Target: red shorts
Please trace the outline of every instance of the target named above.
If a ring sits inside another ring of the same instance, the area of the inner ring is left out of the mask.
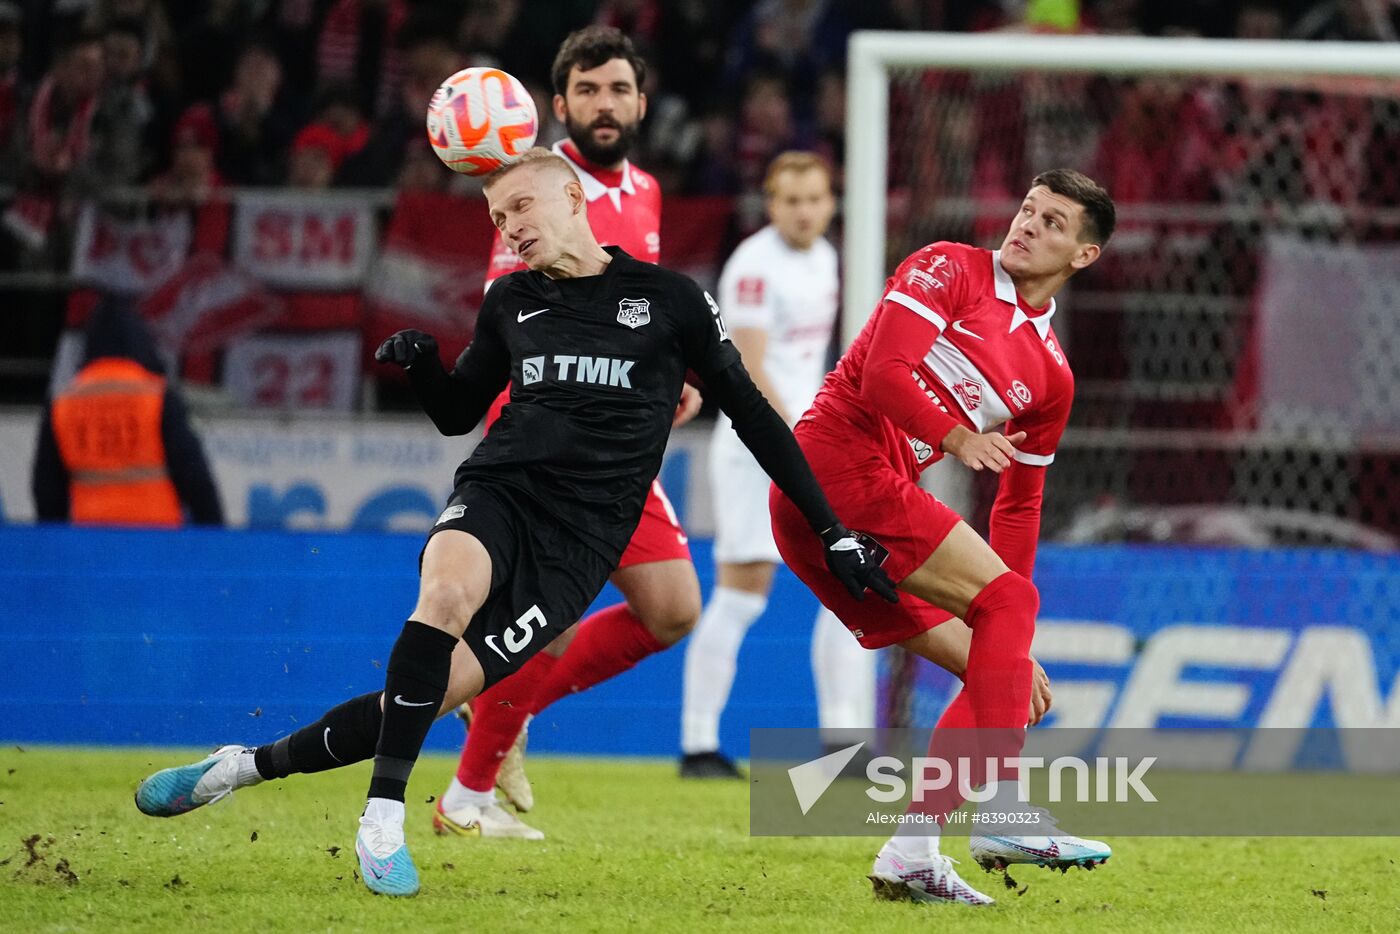
[[[653,480],[640,521],[619,561],[619,568],[666,560],[691,560],[687,537],[682,528],[671,504],[658,480]]]
[[[794,434],[837,515],[848,528],[868,533],[890,551],[883,567],[896,584],[922,565],[962,518],[891,465],[889,457],[869,444],[834,438],[826,431],[803,421]],[[786,564],[846,626],[865,648],[876,649],[900,642],[952,619],[952,614],[901,591],[899,604],[891,605],[869,593],[862,602],[852,599],[842,584],[826,568],[822,544],[797,508],[774,486],[769,497],[775,541]]]

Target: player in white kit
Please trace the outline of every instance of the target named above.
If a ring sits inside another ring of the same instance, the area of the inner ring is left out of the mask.
[[[818,156],[790,151],[773,160],[764,183],[770,224],[742,242],[726,263],[720,281],[719,300],[733,340],[761,391],[791,426],[807,410],[824,377],[838,303],[838,255],[824,236],[835,209],[829,168]],[[717,569],[716,587],[686,649],[680,774],[684,777],[739,777],[736,767],[719,751],[718,724],[732,686],[738,652],[746,631],[765,609],[779,555],[773,536],[768,512],[769,481],[735,433],[729,418],[719,415],[710,450],[710,471],[717,525],[714,552]],[[823,608],[818,614],[811,651],[823,728],[874,726],[874,654],[862,651],[835,617]]]

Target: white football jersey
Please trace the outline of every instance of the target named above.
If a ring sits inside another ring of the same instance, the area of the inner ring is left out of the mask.
[[[837,252],[825,238],[820,238],[805,252],[789,246],[771,224],[744,240],[725,264],[719,284],[719,304],[728,328],[761,328],[768,333],[763,368],[790,423],[795,423],[811,404],[826,373],[827,353],[836,319],[839,285]]]

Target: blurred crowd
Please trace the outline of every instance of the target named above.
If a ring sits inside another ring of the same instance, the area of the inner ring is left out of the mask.
[[[97,195],[137,199],[132,216],[194,216],[191,250],[180,244],[160,308],[175,308],[187,294],[219,298],[256,317],[268,290],[225,260],[230,211],[218,192],[237,187],[376,189],[393,195],[364,203],[396,208],[385,236],[418,272],[448,254],[433,302],[468,323],[478,278],[459,274],[471,231],[438,252],[445,224],[427,208],[454,200],[427,193],[462,184],[429,150],[423,123],[426,104],[442,79],[468,65],[496,65],[521,78],[537,100],[546,145],[564,136],[551,111],[550,65],[564,36],[593,22],[623,29],[647,59],[648,114],[630,156],[673,196],[716,196],[692,227],[733,226],[703,251],[709,261],[760,221],[763,171],[777,152],[815,150],[834,165],[838,190],[845,160],[845,52],[856,29],[1035,32],[1390,42],[1400,39],[1400,0],[551,0],[0,0],[0,270],[40,271],[6,278],[10,352],[29,357],[0,362],[0,399],[40,398],[59,328],[82,323],[97,291],[52,285],[88,279],[47,276],[68,268],[81,204]],[[889,261],[933,239],[995,243],[1011,200],[1034,174],[1050,165],[1078,166],[1106,185],[1123,211],[1113,246],[1064,329],[1087,387],[1076,416],[1083,425],[1168,427],[1235,424],[1221,399],[1249,395],[1249,303],[1260,274],[1261,232],[1318,233],[1321,243],[1399,242],[1400,94],[1395,82],[1277,77],[1247,81],[946,72],[910,68],[891,75]],[[362,330],[373,348],[385,294],[363,301],[354,286],[278,286],[276,300],[300,329]],[[206,352],[197,371],[185,359],[184,378],[211,383],[217,366]],[[378,404],[397,405],[393,387],[381,383]],[[670,258],[685,252],[680,235],[667,240]],[[128,266],[161,260],[140,250]],[[163,279],[142,268],[141,288]]]
[[[1264,227],[1335,240],[1400,240],[1400,228],[1386,209],[1400,202],[1400,81],[1276,74],[1243,80],[1035,73],[1014,76],[914,70],[894,74],[891,84],[891,197],[892,256],[939,237],[987,244],[1000,234],[1000,217],[984,208],[1019,198],[1026,180],[1048,165],[1076,165],[1105,185],[1125,213],[1109,260],[1098,268],[1096,280],[1129,290],[1173,291],[1187,282],[1209,282],[1215,292],[1247,296],[1256,285],[1258,234]],[[1102,0],[1074,24],[1107,33],[1148,32],[1173,36],[1228,36],[1249,40],[1297,38],[1395,42],[1400,5],[1388,0],[1347,0],[1295,6],[1250,0],[1237,4],[1139,4],[1129,0]],[[1049,15],[1030,25],[1049,29]],[[1130,13],[1150,11],[1157,21]]]
[[[566,33],[594,21],[627,30],[651,62],[647,91],[652,104],[635,159],[659,177],[667,193],[735,195],[757,192],[764,167],[775,153],[792,148],[816,150],[841,166],[845,112],[843,62],[848,34],[857,28],[1047,31],[1394,41],[1400,16],[1392,0],[1324,0],[1149,3],[1144,0],[735,0],[304,0],[0,0],[0,185],[9,195],[2,226],[19,245],[42,247],[58,213],[91,193],[141,184],[159,201],[200,201],[222,186],[367,187],[432,188],[451,181],[432,158],[421,127],[425,103],[443,77],[468,64],[495,64],[523,78],[548,116],[548,72],[555,50]],[[546,143],[563,135],[550,117],[540,137]],[[1133,134],[1133,115],[1125,114],[1120,133]]]
[[[423,183],[421,115],[433,88],[449,73],[471,64],[496,64],[523,78],[545,102],[550,60],[563,35],[591,21],[616,25],[630,33],[650,60],[652,110],[641,160],[664,175],[669,191],[731,194],[751,190],[772,153],[790,148],[820,149],[839,159],[844,118],[843,61],[848,34],[855,28],[985,29],[1032,28],[1094,32],[1393,40],[1397,29],[1396,7],[1385,0],[1149,4],[1140,0],[771,0],[718,2],[634,0],[212,0],[194,4],[161,0],[0,0],[0,184],[69,184],[88,189],[148,182],[166,195],[199,194],[218,185],[369,186]]]

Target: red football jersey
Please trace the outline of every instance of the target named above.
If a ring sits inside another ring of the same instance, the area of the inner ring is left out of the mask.
[[[1005,425],[1006,433],[1027,432],[1002,480],[993,514],[992,544],[1011,568],[1029,577],[1038,529],[1044,467],[1050,465],[1067,422],[1073,396],[1073,376],[1051,325],[1056,305],[1032,309],[1021,300],[997,253],[956,243],[937,242],[910,255],[887,282],[883,300],[823,386],[804,419],[814,430],[837,433],[844,442],[873,444],[881,455],[912,478],[943,455],[938,445],[956,423],[980,433]]]
[[[653,177],[625,160],[620,170],[611,170],[592,165],[580,155],[571,141],[566,140],[554,145],[553,150],[569,162],[580,179],[588,204],[588,221],[600,245],[617,245],[638,260],[659,262],[660,250],[661,190]],[[527,267],[496,231],[485,283],[489,286],[497,278]]]
[[[884,299],[824,384],[807,417],[825,411],[865,429],[865,436],[882,438],[893,462],[907,465],[911,477],[942,456],[937,446],[943,437],[919,438],[900,429],[862,397],[863,373],[874,334],[884,315],[913,314],[936,327],[936,336],[928,347],[921,347],[910,378],[944,412],[973,431],[983,432],[1009,422],[1006,432],[1027,431],[1016,460],[1041,467],[1053,462],[1055,448],[1066,424],[1073,395],[1073,378],[1050,323],[1056,308],[1053,299],[1046,309],[1031,309],[1018,299],[1012,279],[1000,266],[999,253],[942,241],[925,247],[908,257],[887,282]]]

